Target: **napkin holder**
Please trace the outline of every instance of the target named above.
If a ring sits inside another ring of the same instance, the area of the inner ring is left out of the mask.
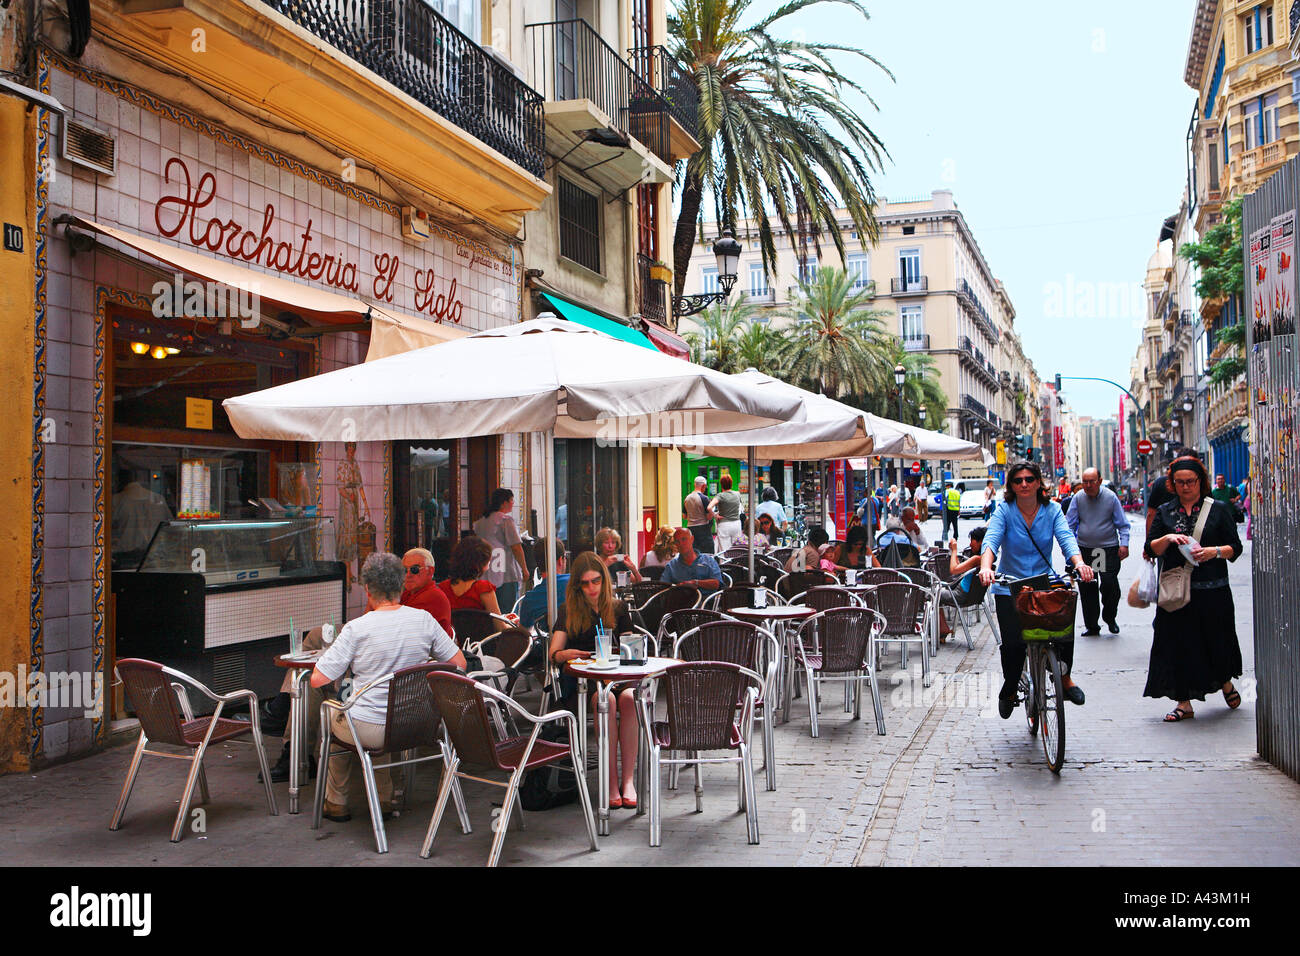
[[[646,640],[644,636],[631,634],[621,636],[618,656],[620,665],[643,665],[647,662],[646,647]]]

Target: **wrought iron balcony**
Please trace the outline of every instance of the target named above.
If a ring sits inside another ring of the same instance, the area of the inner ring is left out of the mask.
[[[958,299],[966,308],[972,319],[985,337],[993,344],[997,344],[1000,338],[1000,334],[987,311],[978,298],[966,279],[962,279],[958,289]]]
[[[697,138],[699,99],[698,89],[689,71],[662,45],[629,49],[629,56],[634,71],[649,82],[667,103],[670,114],[693,138]]]
[[[669,104],[646,79],[639,75],[585,20],[574,19],[525,25],[525,34],[532,81],[547,102],[586,100],[607,117],[617,131],[636,139],[665,163],[671,163],[669,116]]]
[[[902,277],[891,277],[891,294],[928,293],[928,276],[921,275],[910,278]]]
[[[930,348],[930,338],[929,334],[923,334],[918,336],[904,337],[900,340],[905,351],[928,351]]]
[[[545,133],[542,97],[422,0],[262,0],[263,3],[461,128],[534,175],[544,175]]]
[[[667,326],[668,322],[666,300],[666,283],[652,278],[652,260],[647,256],[637,253],[638,293],[641,318]]]

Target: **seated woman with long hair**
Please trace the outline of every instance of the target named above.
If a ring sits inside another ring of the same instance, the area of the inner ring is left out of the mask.
[[[551,661],[560,666],[572,660],[593,657],[598,629],[611,635],[611,653],[617,656],[617,635],[633,632],[632,621],[623,604],[615,599],[611,579],[605,563],[593,552],[583,552],[573,560],[563,605],[552,629],[549,650]],[[638,728],[632,687],[627,687],[618,692],[609,713],[609,738],[610,807],[636,807],[637,795],[633,784],[638,748]],[[623,755],[622,773],[620,778],[617,752],[620,748]],[[574,683],[570,677],[564,683],[567,697]],[[592,694],[592,712],[596,713],[596,695]]]
[[[651,549],[647,551],[641,563],[641,568],[666,566],[677,551],[673,538],[676,529],[670,526],[661,526],[657,532]]]

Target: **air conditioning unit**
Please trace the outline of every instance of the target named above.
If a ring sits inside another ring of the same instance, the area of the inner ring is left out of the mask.
[[[97,129],[79,121],[65,118],[62,140],[62,157],[73,163],[110,176],[115,175],[116,153],[116,142],[112,135],[105,131]]]

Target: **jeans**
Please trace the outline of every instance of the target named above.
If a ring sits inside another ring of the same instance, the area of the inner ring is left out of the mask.
[[[1010,595],[994,594],[999,629],[1002,639],[1000,651],[1004,682],[999,696],[1009,698],[1014,695],[1027,655],[1027,647],[1022,635],[1022,630],[1018,613],[1015,608],[1014,601]],[[1054,642],[1057,657],[1065,674],[1070,673],[1073,657],[1074,641]]]
[[[954,539],[959,538],[958,525],[960,510],[950,510],[945,508],[943,512],[943,528],[940,539],[941,543],[947,539],[949,524],[951,524]]]
[[[511,612],[518,597],[519,589],[519,582],[505,582],[495,588],[495,593],[501,614],[507,614]]]

